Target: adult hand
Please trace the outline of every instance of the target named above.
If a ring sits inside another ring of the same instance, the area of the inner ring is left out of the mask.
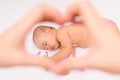
[[[70,70],[75,69],[84,69],[88,68],[93,69],[98,69],[114,73],[120,73],[120,33],[116,27],[115,24],[109,22],[103,19],[91,4],[86,0],[80,0],[79,2],[75,3],[68,8],[67,11],[67,15],[66,19],[69,21],[74,21],[74,17],[76,16],[80,16],[82,18],[81,22],[82,20],[81,24],[86,27],[88,35],[90,41],[89,46],[90,48],[87,55],[77,58],[69,60],[57,65],[57,68],[56,66],[52,67],[53,71],[58,72],[62,74],[64,74]]]
[[[0,67],[5,67],[19,65],[23,65],[21,66],[26,65],[24,66],[28,65],[37,66],[46,67],[52,64],[54,63],[50,60],[46,58],[36,56],[29,53],[27,51],[25,47],[25,41],[27,34],[32,28],[33,26],[39,22],[46,21],[52,21],[58,23],[63,23],[64,21],[63,17],[60,13],[59,11],[58,11],[54,8],[45,4],[40,4],[36,6],[28,13],[17,22],[16,23],[16,24],[11,27],[5,32],[1,35],[0,36]]]

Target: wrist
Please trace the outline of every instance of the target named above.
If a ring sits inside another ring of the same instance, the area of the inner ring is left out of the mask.
[[[28,13],[28,15],[29,19],[33,21],[37,23],[43,20],[42,10],[36,11],[38,10],[34,10]],[[30,18],[31,18],[32,19],[30,19]]]

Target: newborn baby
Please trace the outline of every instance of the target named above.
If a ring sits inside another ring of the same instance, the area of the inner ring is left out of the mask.
[[[67,26],[63,26],[56,30],[55,28],[48,26],[38,26],[38,27],[34,29],[33,36],[33,40],[36,46],[41,49],[46,50],[55,50],[59,48],[61,49],[56,53],[56,54],[51,57],[50,58],[56,62],[59,62],[64,59],[70,55],[72,55],[74,58],[75,54],[75,47],[81,47],[83,48],[88,47],[88,42],[89,44],[87,32],[86,29],[86,27],[79,23],[75,23],[77,24],[72,24]]]

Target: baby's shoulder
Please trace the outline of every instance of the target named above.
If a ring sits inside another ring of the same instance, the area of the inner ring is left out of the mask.
[[[67,32],[66,27],[60,27],[57,31],[57,37],[59,38],[63,37],[67,35]]]
[[[66,31],[66,27],[62,26],[63,27],[58,28],[57,33],[62,33]]]
[[[64,26],[62,26],[57,29],[59,30],[64,30],[68,27]]]

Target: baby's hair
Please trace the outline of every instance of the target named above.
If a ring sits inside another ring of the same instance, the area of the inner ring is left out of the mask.
[[[47,29],[56,29],[50,26],[39,26],[37,27],[33,30],[33,40],[35,43],[35,38],[39,37],[40,35],[40,34],[44,33]]]

